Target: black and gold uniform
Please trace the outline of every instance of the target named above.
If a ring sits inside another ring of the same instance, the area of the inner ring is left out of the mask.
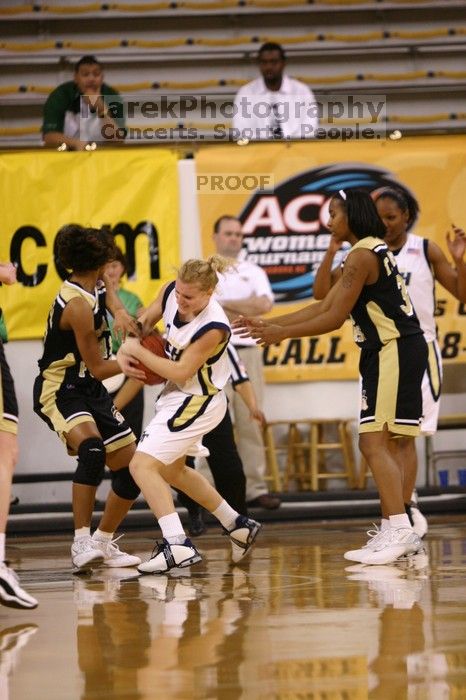
[[[14,383],[5,355],[2,339],[0,337],[0,431],[17,434],[18,424],[18,406],[15,392]],[[2,311],[0,308],[0,318],[2,318]]]
[[[50,310],[44,340],[44,351],[39,363],[40,373],[34,383],[34,411],[66,442],[65,436],[74,426],[87,421],[94,421],[101,435],[107,452],[112,452],[135,441],[134,435],[120,413],[116,410],[108,393],[101,382],[94,378],[82,359],[73,330],[60,330],[60,320],[66,306],[72,298],[81,297],[90,305],[94,315],[94,327],[101,346],[102,357],[109,359],[111,352],[111,336],[107,321],[105,302],[105,287],[96,287],[93,294],[88,292],[75,282],[65,281],[62,286]]]
[[[360,421],[359,432],[373,432],[382,430],[385,424],[393,434],[418,435],[422,413],[422,379],[427,363],[427,345],[401,276],[396,266],[396,260],[382,239],[371,237],[360,239],[353,247],[351,251],[362,248],[370,250],[378,256],[380,275],[375,283],[364,287],[351,313],[354,340],[362,348],[359,368],[362,380]]]

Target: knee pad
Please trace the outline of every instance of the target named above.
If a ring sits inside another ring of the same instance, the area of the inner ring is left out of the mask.
[[[73,480],[74,483],[82,484],[92,486],[99,486],[103,478],[105,469],[106,453],[103,441],[99,438],[88,438],[81,443],[78,450],[78,465]]]
[[[116,471],[112,471],[112,489],[116,495],[123,499],[130,500],[134,500],[140,495],[140,490],[130,473],[129,468],[125,467]]]

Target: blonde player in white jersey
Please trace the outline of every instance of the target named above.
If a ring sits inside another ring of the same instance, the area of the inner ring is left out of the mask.
[[[157,298],[139,318],[146,333],[163,318],[165,326],[165,358],[159,357],[144,348],[136,338],[127,339],[118,352],[117,358],[124,372],[131,376],[136,360],[168,380],[156,403],[155,416],[144,430],[129,468],[158,521],[163,537],[162,543],[157,544],[149,561],[142,563],[137,569],[142,573],[164,573],[172,568],[189,566],[201,560],[200,554],[187,537],[175,508],[170,487],[181,490],[215,516],[229,535],[232,546],[232,559],[237,564],[252,546],[261,526],[257,522],[241,515],[229,505],[201,474],[185,465],[185,455],[195,456],[207,454],[201,438],[214,428],[224,417],[227,407],[226,397],[223,389],[229,378],[230,370],[226,349],[231,333],[230,324],[222,308],[212,296],[218,281],[217,273],[232,267],[230,261],[217,255],[205,260],[188,260],[180,269],[176,280],[164,286]]]

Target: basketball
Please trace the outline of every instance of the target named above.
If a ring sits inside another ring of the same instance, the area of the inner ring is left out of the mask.
[[[164,358],[166,357],[164,349],[164,341],[161,335],[156,331],[152,331],[150,334],[141,340],[141,345],[158,356]],[[165,378],[153,372],[139,361],[137,364],[137,368],[143,371],[146,376],[144,383],[148,385],[154,385],[162,383],[166,381]]]

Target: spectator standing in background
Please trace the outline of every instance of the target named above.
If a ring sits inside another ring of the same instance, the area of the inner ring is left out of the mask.
[[[225,215],[218,219],[214,226],[213,238],[217,253],[237,261],[235,267],[219,275],[219,282],[216,289],[216,297],[231,321],[239,315],[261,315],[270,311],[273,304],[273,293],[267,275],[259,266],[240,257],[243,238],[241,223],[235,216]],[[229,400],[234,412],[238,448],[246,477],[246,497],[248,505],[274,509],[280,507],[280,499],[269,494],[265,479],[266,463],[264,446],[260,427],[256,421],[251,420],[250,413],[239,396],[228,387],[227,391]],[[261,350],[251,338],[242,339],[234,335],[231,341],[235,347],[245,367],[256,396],[259,410],[262,410],[264,387],[264,382]]]
[[[233,129],[235,141],[242,138],[250,140],[298,139],[312,138],[318,125],[317,110],[314,93],[303,83],[284,74],[286,59],[285,52],[279,44],[269,42],[262,45],[258,54],[258,65],[262,76],[242,86],[235,97],[234,104]]]
[[[113,142],[122,140],[121,134],[124,129],[123,104],[120,94],[104,82],[104,76],[101,63],[93,55],[85,55],[75,65],[73,80],[62,83],[50,93],[44,105],[42,131],[45,146],[57,148],[65,144],[67,150],[84,150],[93,142]]]

